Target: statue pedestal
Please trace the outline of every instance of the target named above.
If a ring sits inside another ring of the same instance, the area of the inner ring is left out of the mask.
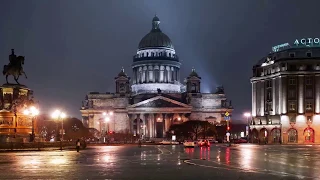
[[[32,121],[31,117],[29,117],[23,114],[23,110],[29,106],[33,104],[32,96],[33,94],[32,90],[23,85],[13,84],[5,84],[0,87],[0,142],[18,142],[29,141],[32,130]],[[36,127],[34,123],[34,128]]]

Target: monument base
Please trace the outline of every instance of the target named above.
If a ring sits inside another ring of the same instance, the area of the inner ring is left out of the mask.
[[[32,98],[33,92],[28,88],[24,85],[16,84],[3,84],[0,88],[0,142],[22,142],[29,141],[32,133],[32,126],[33,124],[35,129],[36,125],[32,123],[31,117],[24,115],[23,112],[28,106],[34,105]],[[36,133],[36,129],[34,132]]]

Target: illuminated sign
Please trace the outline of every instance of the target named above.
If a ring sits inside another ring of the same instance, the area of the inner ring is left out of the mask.
[[[320,38],[304,38],[300,39],[295,39],[295,41],[293,43],[294,46],[292,46],[293,47],[299,46],[300,47],[313,47],[320,46]],[[291,47],[291,45],[288,43],[282,43],[284,44],[280,44],[272,47],[272,51],[275,52],[281,51],[282,50],[287,49]]]
[[[301,39],[296,39],[294,42],[295,45],[298,46],[302,46],[300,45],[304,46],[308,46],[308,47],[316,45],[319,46],[320,40],[319,38],[305,38]]]
[[[279,50],[284,49],[288,47],[290,47],[289,43],[285,43],[283,44],[277,45],[272,47],[272,51],[274,52],[278,52]]]

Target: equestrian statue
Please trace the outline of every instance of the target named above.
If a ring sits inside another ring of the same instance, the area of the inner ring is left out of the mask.
[[[24,56],[19,56],[17,57],[14,53],[14,49],[12,49],[12,52],[10,56],[9,54],[9,61],[10,61],[8,65],[4,65],[3,70],[3,75],[7,76],[6,77],[6,83],[9,84],[8,81],[8,76],[11,75],[13,76],[16,83],[20,85],[20,82],[19,84],[18,80],[20,76],[20,75],[24,74],[25,78],[27,79],[26,73],[25,73],[23,69],[24,61]]]

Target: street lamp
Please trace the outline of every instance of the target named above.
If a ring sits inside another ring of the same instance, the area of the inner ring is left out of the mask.
[[[249,118],[251,117],[251,113],[247,112],[245,112],[244,115],[247,119],[247,127],[248,125],[247,134],[247,141],[249,144],[249,135],[250,127]]]
[[[34,119],[35,119],[38,114],[39,116],[39,110],[34,106],[32,106],[28,108],[23,111],[23,114],[29,116],[31,116],[32,124],[32,132],[31,136],[30,141],[33,142],[35,137],[34,126]]]
[[[55,119],[59,121],[61,120],[61,126],[62,130],[61,137],[61,141],[63,141],[64,130],[63,125],[63,120],[66,116],[67,115],[63,112],[59,110],[55,110],[52,114],[51,116],[54,120]]]
[[[101,120],[104,120],[104,124],[105,122],[104,126],[105,132],[102,131],[101,126],[103,122],[103,121],[100,122],[100,130],[101,136],[101,138],[100,136],[101,139],[103,134],[104,139],[107,134],[108,132],[109,134],[109,126],[108,122],[110,121],[111,117],[112,115],[113,117],[113,111],[108,111],[110,112],[104,112],[101,114],[105,117],[100,119]],[[107,124],[107,129],[106,127]]]

